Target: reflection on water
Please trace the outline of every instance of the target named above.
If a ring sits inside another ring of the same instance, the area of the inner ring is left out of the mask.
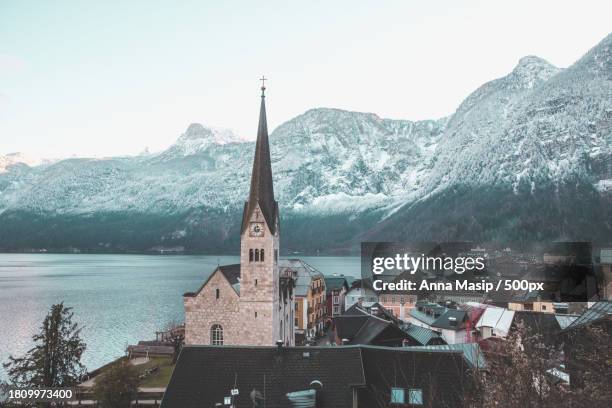
[[[169,321],[183,321],[182,293],[197,289],[218,264],[238,263],[240,257],[216,256],[87,255],[77,254],[0,254],[0,363],[5,362],[9,355],[22,355],[32,346],[31,337],[37,330],[51,305],[63,301],[66,305],[74,308],[75,319],[83,328],[82,335],[88,346],[83,361],[89,370],[93,369],[123,354],[127,344],[154,337],[154,331],[163,328]],[[359,275],[359,257],[301,257],[307,262],[325,274]],[[5,379],[5,372],[0,364],[0,379]]]

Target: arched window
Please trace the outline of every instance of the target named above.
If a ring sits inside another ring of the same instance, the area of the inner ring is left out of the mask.
[[[216,291],[216,299],[219,299],[220,297],[220,289],[217,288]]]
[[[260,261],[263,262],[264,260],[264,249],[261,249],[260,252]]]
[[[255,262],[259,262],[259,255],[260,257],[259,249],[255,249]]]
[[[253,249],[249,249],[249,262],[253,262],[254,258],[254,251]]]
[[[211,344],[214,345],[223,345],[223,330],[222,326],[218,324],[214,324],[211,328]]]

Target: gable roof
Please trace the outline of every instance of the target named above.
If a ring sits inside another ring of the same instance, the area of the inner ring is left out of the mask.
[[[393,325],[389,322],[381,319],[374,316],[370,316],[361,327],[354,337],[350,340],[349,344],[359,344],[368,345],[381,334],[384,330]]]
[[[515,312],[503,308],[492,306],[487,306],[475,326],[477,329],[483,327],[491,327],[496,336],[505,337],[508,333],[513,321]]]
[[[361,308],[357,302],[350,307],[340,316],[338,317],[345,316],[353,316],[357,315],[358,316],[366,315],[370,314],[362,307]]]
[[[185,297],[194,297],[198,295],[216,273],[219,272],[222,274],[238,295],[240,295],[240,264],[231,264],[229,265],[221,265],[216,268],[208,277],[201,286],[196,292],[188,292],[183,295]]]
[[[341,339],[346,339],[350,340],[354,338],[361,328],[370,317],[370,316],[366,314],[350,315],[343,314],[334,318],[334,323],[336,330],[337,337]]]
[[[270,154],[265,103],[264,86],[262,89],[260,112],[258,130],[251,179],[249,198],[244,207],[242,226],[241,233],[245,231],[252,213],[259,204],[259,206],[270,231],[274,235],[276,231],[276,222],[278,214],[278,204],[274,198],[273,183]]]
[[[328,291],[331,290],[336,290],[340,289],[344,286],[348,288],[348,286],[346,280],[344,276],[326,276],[325,279],[326,288]]]

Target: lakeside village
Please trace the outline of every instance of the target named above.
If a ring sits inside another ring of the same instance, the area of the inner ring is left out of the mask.
[[[356,408],[397,407],[488,407],[496,400],[499,406],[585,406],[598,407],[599,401],[611,401],[605,378],[610,379],[612,307],[612,249],[596,248],[591,267],[596,273],[577,280],[570,286],[544,273],[547,265],[583,261],[553,253],[540,256],[508,249],[472,248],[465,256],[486,257],[488,276],[471,275],[472,279],[489,281],[500,276],[539,284],[537,290],[522,290],[487,291],[477,287],[453,288],[422,293],[409,290],[375,291],[371,280],[325,274],[300,259],[279,259],[279,207],[274,197],[263,85],[262,88],[259,124],[248,200],[245,204],[241,226],[240,264],[219,266],[201,286],[183,295],[185,321],[155,334],[155,339],[128,346],[124,359],[139,370],[138,391],[130,405],[171,408],[248,407]],[[80,396],[67,406],[95,407],[99,406],[92,391],[108,366],[92,371],[78,387]],[[444,274],[431,273],[417,276],[428,283],[449,283]]]

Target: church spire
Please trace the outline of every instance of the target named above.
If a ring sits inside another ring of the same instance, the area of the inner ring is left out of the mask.
[[[260,112],[257,139],[255,149],[255,153],[252,171],[249,198],[245,205],[242,226],[242,232],[244,232],[248,226],[248,222],[255,208],[259,205],[268,227],[273,234],[276,230],[277,204],[274,198],[273,184],[269,144],[267,126],[265,103],[265,76],[262,79]]]

